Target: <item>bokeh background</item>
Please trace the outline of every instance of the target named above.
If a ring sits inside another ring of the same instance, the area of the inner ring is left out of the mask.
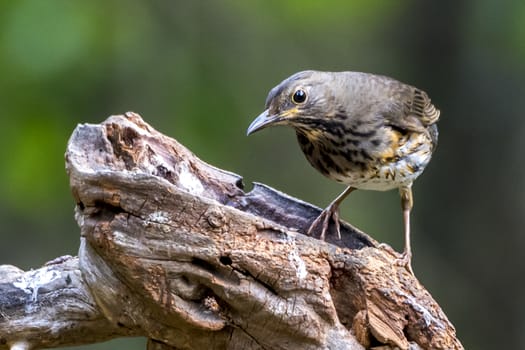
[[[162,132],[177,138],[205,161],[244,176],[248,189],[252,181],[262,182],[323,207],[343,189],[309,167],[299,149],[292,130],[275,128],[246,138],[245,131],[252,119],[262,111],[268,90],[290,74],[303,69],[368,71],[388,75],[426,90],[442,112],[440,144],[432,162],[415,185],[415,209],[413,213],[414,268],[419,279],[435,297],[457,329],[458,335],[467,349],[525,349],[525,271],[524,267],[525,223],[525,1],[430,0],[248,1],[113,1],[21,0],[0,2],[0,264],[13,264],[28,270],[62,254],[77,254],[79,239],[63,156],[68,138],[77,123],[99,123],[109,115],[133,110]],[[357,192],[344,202],[341,215],[379,240],[402,250],[403,238],[398,193]],[[124,339],[80,349],[144,349],[145,339]]]

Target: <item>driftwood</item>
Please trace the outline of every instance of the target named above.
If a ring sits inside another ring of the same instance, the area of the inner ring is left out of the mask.
[[[144,336],[149,338],[148,349],[388,349],[462,349],[453,327],[437,304],[414,276],[395,264],[397,254],[346,223],[342,223],[341,241],[332,234],[325,242],[303,234],[320,209],[259,184],[245,194],[240,176],[207,165],[174,140],[157,132],[135,113],[111,117],[100,125],[80,124],[70,138],[66,155],[66,165],[76,206],[76,218],[81,229],[81,244],[78,256],[58,258],[39,269],[24,272],[12,266],[0,266],[0,349],[36,349],[96,342],[124,336]]]

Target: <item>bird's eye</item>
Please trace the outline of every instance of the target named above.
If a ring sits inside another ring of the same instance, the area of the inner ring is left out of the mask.
[[[292,96],[292,102],[299,104],[304,103],[306,100],[307,96],[306,92],[302,89],[297,89]]]

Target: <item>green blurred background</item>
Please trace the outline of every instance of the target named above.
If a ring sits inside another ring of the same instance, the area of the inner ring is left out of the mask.
[[[79,239],[63,158],[67,140],[77,123],[99,123],[111,114],[134,111],[159,130],[178,139],[208,163],[243,175],[248,188],[251,181],[262,182],[323,207],[344,188],[326,179],[307,164],[290,129],[271,129],[247,138],[244,133],[251,120],[262,111],[268,90],[293,72],[305,69],[366,71],[388,75],[426,90],[441,110],[440,145],[425,174],[415,184],[415,209],[413,213],[413,264],[418,277],[444,309],[467,349],[525,348],[524,261],[522,251],[525,246],[525,168],[523,152],[525,144],[525,1],[377,0],[303,1],[234,0],[218,1],[1,1],[0,5],[0,264],[11,263],[27,270],[63,254],[77,254]],[[357,192],[344,202],[341,215],[376,238],[402,250],[403,240],[398,193]],[[90,346],[81,349],[144,349],[144,339],[128,339]]]

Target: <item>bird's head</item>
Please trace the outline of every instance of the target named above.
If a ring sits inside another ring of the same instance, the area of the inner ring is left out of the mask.
[[[333,91],[333,76],[331,73],[315,71],[302,71],[291,76],[272,89],[268,95],[264,111],[252,122],[247,131],[248,135],[270,126],[283,125],[287,125],[297,129],[310,130],[318,123],[320,118],[330,114],[332,106],[334,106],[333,100],[335,97]]]

